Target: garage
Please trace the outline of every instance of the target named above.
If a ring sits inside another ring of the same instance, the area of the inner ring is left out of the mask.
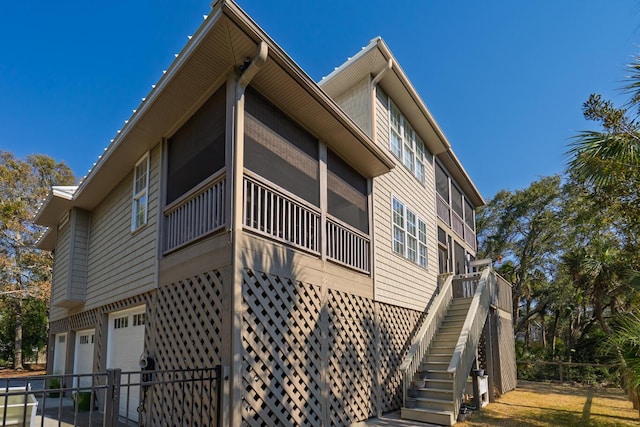
[[[107,350],[107,369],[119,368],[124,372],[139,371],[139,361],[144,349],[145,316],[146,306],[140,306],[130,309],[116,312],[109,314],[109,320]],[[137,410],[140,395],[139,386],[133,387],[122,387],[120,398],[120,415],[135,421],[139,418]],[[122,375],[121,380],[122,385],[129,383],[139,383],[139,375]]]
[[[55,334],[54,356],[53,359],[53,374],[64,374],[66,361],[67,333]]]
[[[76,333],[76,337],[74,357],[74,363],[73,374],[89,374],[93,373],[94,345],[95,333],[95,329],[87,329],[89,330],[77,331]],[[80,377],[78,382],[74,377],[74,386],[87,387],[91,387],[92,383],[92,377]]]

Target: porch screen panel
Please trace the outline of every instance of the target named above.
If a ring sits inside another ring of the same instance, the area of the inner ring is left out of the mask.
[[[465,210],[465,221],[467,225],[472,229],[470,230],[475,230],[474,223],[474,211],[473,207],[469,202],[469,201],[465,199],[464,212]]]
[[[223,167],[225,163],[225,88],[221,87],[173,136],[168,142],[168,169],[167,192],[167,203],[174,201]]]
[[[452,183],[451,190],[451,206],[454,212],[458,214],[462,219],[463,217],[462,194]]]
[[[367,179],[362,176],[333,152],[328,149],[327,166],[328,213],[333,216],[367,234],[369,229],[367,190]]]
[[[436,188],[439,195],[447,202],[449,202],[449,185],[448,176],[440,165],[436,163]]]
[[[251,88],[247,88],[245,99],[245,143],[244,166],[253,172],[314,205],[319,207],[319,172],[318,157],[319,147],[318,140],[299,126],[291,119]]]

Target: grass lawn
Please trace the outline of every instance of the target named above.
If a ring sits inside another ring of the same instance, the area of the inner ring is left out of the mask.
[[[542,426],[586,426],[597,427],[640,426],[640,417],[622,390],[574,385],[519,381],[517,389],[506,394],[457,425],[467,427],[494,426],[521,426],[525,427]]]

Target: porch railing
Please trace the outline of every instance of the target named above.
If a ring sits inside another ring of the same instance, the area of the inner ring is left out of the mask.
[[[476,274],[473,279],[470,276],[467,281],[463,282],[465,287],[474,288],[473,299],[470,306],[451,360],[447,371],[453,376],[454,419],[458,418],[457,417],[466,383],[474,360],[489,310],[491,295],[491,291],[495,286],[495,276],[491,268],[486,268],[480,276]],[[476,284],[469,284],[469,280],[475,280]]]
[[[259,180],[251,176],[244,176],[244,203],[243,226],[254,232],[301,249],[316,255],[321,255],[321,226],[322,220],[320,209],[298,198]],[[371,241],[368,235],[334,218],[326,217],[326,255],[329,260],[365,273],[369,273],[371,269]]]
[[[224,227],[226,222],[225,213],[225,175],[223,170],[202,183],[178,200],[169,205],[164,211],[165,219],[165,233],[164,251],[167,252],[178,248]]]
[[[244,213],[243,218],[244,226],[258,233],[316,254],[320,254],[320,211],[314,207],[309,206],[269,187],[245,175],[244,184]]]
[[[366,273],[370,273],[370,240],[369,236],[337,220],[328,218],[327,221],[327,258]]]
[[[421,327],[416,335],[408,352],[400,366],[403,380],[403,406],[406,406],[407,391],[415,374],[419,369],[425,355],[442,320],[445,316],[450,303],[453,297],[452,286],[453,276],[451,272],[441,276],[439,280],[444,280],[440,292],[433,301],[427,315],[424,319]]]

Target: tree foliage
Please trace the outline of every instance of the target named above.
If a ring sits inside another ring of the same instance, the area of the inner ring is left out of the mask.
[[[5,298],[5,307],[10,307],[15,324],[13,355],[15,367],[22,368],[22,349],[26,346],[22,336],[24,303],[30,299],[40,300],[47,306],[50,296],[52,258],[50,254],[35,249],[35,244],[44,230],[32,222],[34,216],[40,204],[44,201],[53,185],[72,185],[74,181],[73,173],[69,167],[45,155],[31,155],[24,160],[16,158],[12,153],[0,151],[0,292]],[[31,338],[25,336],[27,344]]]

